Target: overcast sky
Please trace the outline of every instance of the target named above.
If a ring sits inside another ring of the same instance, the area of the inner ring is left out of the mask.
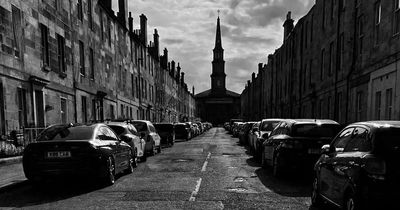
[[[185,79],[190,89],[194,84],[196,94],[211,87],[210,77],[211,71],[212,51],[215,41],[217,10],[220,10],[222,37],[222,44],[225,51],[225,68],[227,88],[240,94],[244,88],[246,81],[251,78],[251,72],[257,72],[258,62],[266,63],[268,54],[273,53],[282,43],[283,29],[282,25],[288,11],[291,11],[296,24],[297,20],[308,12],[316,0],[128,0],[129,10],[133,13],[134,23],[134,28],[139,28],[139,15],[143,13],[148,17],[148,37],[150,41],[155,28],[157,28],[160,36],[160,52],[166,46],[169,52],[169,59],[179,62],[185,74]],[[114,11],[118,11],[117,0],[113,0]]]

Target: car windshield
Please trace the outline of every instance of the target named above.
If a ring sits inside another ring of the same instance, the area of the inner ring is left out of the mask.
[[[375,140],[376,149],[380,152],[400,152],[400,128],[393,128],[381,131],[380,131],[376,133]]]
[[[115,125],[109,125],[110,128],[119,136],[125,132],[125,128],[121,126]]]
[[[271,131],[278,125],[280,121],[264,121],[263,123],[262,121],[261,131]]]
[[[165,131],[171,131],[173,129],[173,125],[171,124],[154,124],[154,126],[158,132]]]
[[[148,131],[147,130],[147,124],[144,122],[140,122],[136,121],[135,123],[135,121],[131,123],[135,126],[135,127],[138,132]]]
[[[298,137],[334,137],[337,133],[339,130],[340,125],[332,124],[325,124],[321,125],[315,124],[298,124],[293,127],[293,136]]]
[[[46,129],[38,136],[37,140],[38,142],[43,141],[49,141],[66,140],[64,141],[73,140],[89,140],[92,138],[94,129],[93,127],[89,126],[70,127],[69,125],[62,125],[58,126],[53,126]]]

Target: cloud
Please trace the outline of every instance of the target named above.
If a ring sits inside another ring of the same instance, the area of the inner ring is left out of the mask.
[[[176,44],[180,44],[184,42],[186,40],[181,39],[167,38],[162,40],[164,41],[163,42],[167,43],[165,44],[169,44],[173,45]]]

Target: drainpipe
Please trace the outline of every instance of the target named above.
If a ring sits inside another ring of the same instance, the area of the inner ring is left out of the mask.
[[[346,124],[348,121],[349,101],[350,99],[350,78],[355,69],[355,64],[357,59],[356,44],[357,26],[356,22],[357,20],[357,14],[355,9],[356,5],[355,3],[354,7],[353,14],[354,25],[353,36],[353,53],[352,57],[351,68],[347,76],[346,77],[346,108],[345,116]]]
[[[71,66],[73,78],[73,85],[74,93],[73,97],[74,103],[74,122],[77,123],[77,102],[77,96],[76,79],[74,61],[74,42],[72,39],[74,31],[73,29],[74,27],[74,23],[73,25],[75,18],[74,20],[72,15],[71,16],[70,20],[71,30],[71,51]],[[72,14],[72,8],[71,10],[72,6],[71,0],[69,0],[70,15],[71,14]]]
[[[340,104],[337,104],[338,100],[337,95],[338,89],[337,85],[338,81],[338,73],[340,69],[340,64],[339,62],[340,56],[342,49],[340,49],[340,38],[341,20],[342,0],[339,0],[339,3],[337,15],[337,31],[336,38],[337,36],[336,44],[337,42],[336,49],[336,66],[335,71],[334,90],[334,119],[337,120],[340,113],[338,113],[338,106],[340,106]],[[347,121],[347,115],[345,120]],[[347,114],[347,109],[346,111],[346,116]]]

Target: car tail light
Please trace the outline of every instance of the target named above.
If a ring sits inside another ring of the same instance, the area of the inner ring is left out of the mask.
[[[371,155],[367,155],[366,157],[365,155],[365,163],[364,168],[368,174],[368,176],[373,178],[375,179],[379,179],[383,180],[386,173],[386,165],[385,161],[379,158],[375,157]]]

